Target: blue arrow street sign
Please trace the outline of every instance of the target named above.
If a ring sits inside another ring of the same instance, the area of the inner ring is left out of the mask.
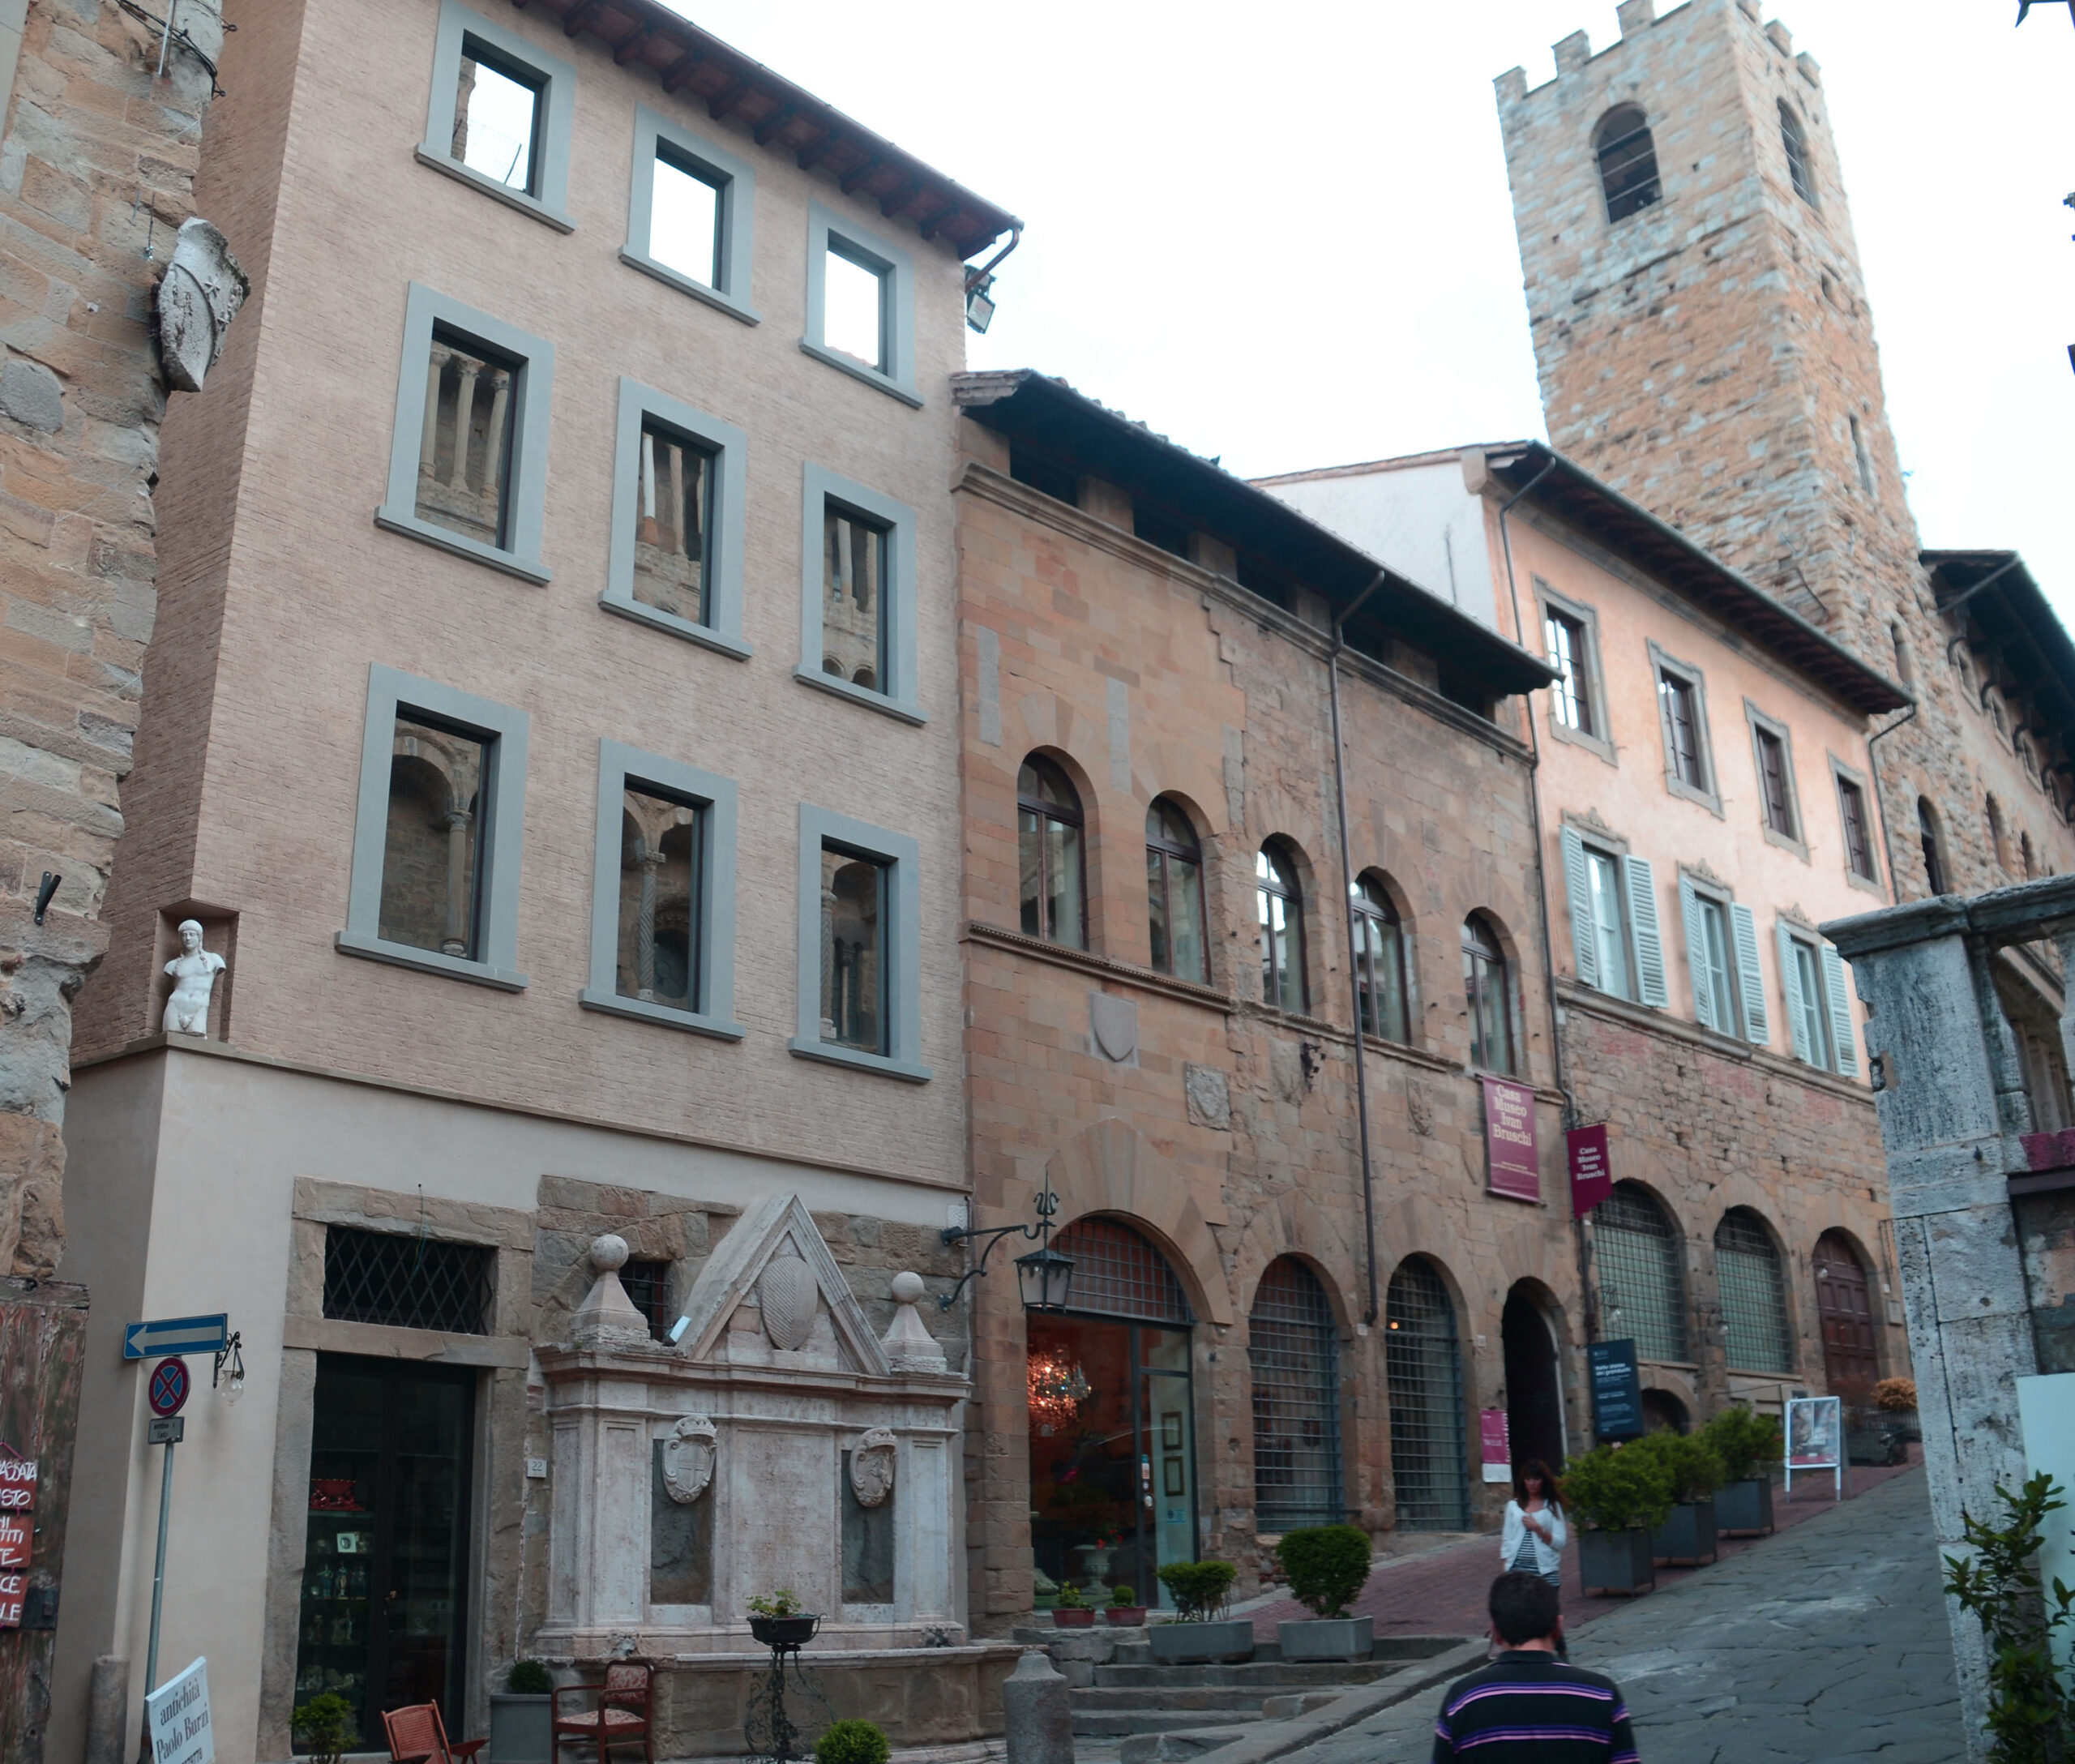
[[[126,1324],[122,1351],[124,1359],[154,1359],[178,1354],[218,1353],[225,1347],[228,1333],[228,1313],[216,1314]]]

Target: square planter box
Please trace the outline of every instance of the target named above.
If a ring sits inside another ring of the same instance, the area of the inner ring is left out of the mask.
[[[1654,1588],[1654,1562],[1649,1530],[1640,1527],[1621,1531],[1585,1530],[1580,1532],[1581,1579],[1585,1591],[1628,1595],[1644,1594]]]
[[[1153,1624],[1145,1631],[1153,1659],[1162,1663],[1242,1663],[1251,1659],[1256,1646],[1251,1619],[1241,1618],[1208,1622]]]
[[[490,1695],[490,1732],[486,1764],[554,1764],[551,1724],[553,1699],[550,1694],[521,1694],[492,1692]]]
[[[1726,1484],[1714,1496],[1715,1520],[1719,1535],[1769,1535],[1775,1530],[1769,1477],[1761,1477]]]
[[[1288,1621],[1277,1624],[1277,1634],[1281,1657],[1286,1661],[1349,1661],[1369,1659],[1373,1648],[1373,1617],[1366,1616],[1359,1617]]]
[[[1658,1561],[1678,1565],[1701,1565],[1714,1562],[1718,1558],[1715,1503],[1711,1496],[1694,1502],[1675,1504],[1664,1523],[1652,1532],[1652,1548]]]

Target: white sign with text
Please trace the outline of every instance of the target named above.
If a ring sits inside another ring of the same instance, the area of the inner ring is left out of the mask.
[[[205,1658],[198,1658],[190,1666],[146,1697],[147,1724],[153,1753],[153,1764],[215,1764]]]

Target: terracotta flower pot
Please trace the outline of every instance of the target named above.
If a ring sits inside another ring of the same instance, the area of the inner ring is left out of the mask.
[[[1106,1622],[1114,1626],[1127,1627],[1143,1625],[1146,1618],[1148,1608],[1139,1606],[1120,1607],[1113,1605],[1106,1609],[1104,1613]]]
[[[1055,1626],[1060,1628],[1080,1628],[1093,1626],[1096,1612],[1092,1608],[1055,1608],[1051,1613]]]

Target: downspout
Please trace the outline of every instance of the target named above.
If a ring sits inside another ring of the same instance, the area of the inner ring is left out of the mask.
[[[1919,704],[1912,702],[1904,713],[1892,723],[1869,735],[1867,750],[1876,803],[1881,818],[1884,852],[1887,861],[1888,884],[1891,903],[1898,903],[1901,897],[1893,850],[1891,824],[1886,809],[1876,743],[1917,717]]]
[[[1374,1326],[1379,1317],[1374,1194],[1367,1093],[1365,1051],[1360,1000],[1360,972],[1357,952],[1354,886],[1346,804],[1337,674],[1338,657],[1344,647],[1344,625],[1386,580],[1386,572],[1380,570],[1372,581],[1333,622],[1332,646],[1328,653],[1329,690],[1337,821],[1343,873],[1341,895],[1347,944],[1357,1085],[1358,1120],[1366,1244],[1366,1304],[1363,1318],[1365,1326]]]

